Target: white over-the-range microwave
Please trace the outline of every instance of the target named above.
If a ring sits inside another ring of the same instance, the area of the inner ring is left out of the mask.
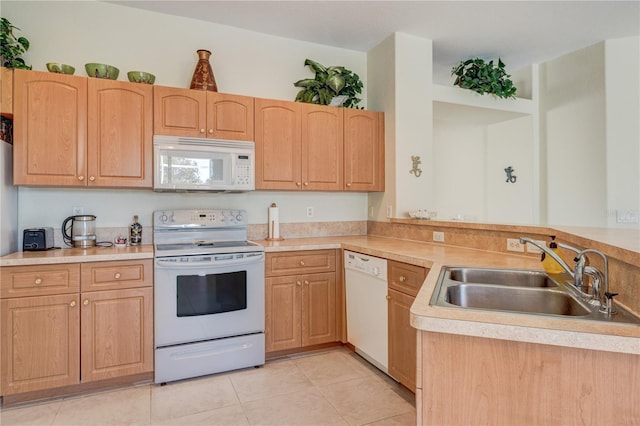
[[[255,190],[255,142],[206,139],[155,135],[153,140],[154,148],[154,182],[153,186],[155,191],[178,191],[182,192],[195,191],[226,192],[241,192]]]

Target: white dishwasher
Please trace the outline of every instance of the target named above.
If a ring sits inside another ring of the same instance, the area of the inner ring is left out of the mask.
[[[388,374],[388,313],[387,290],[387,260],[354,252],[344,251],[347,322],[347,341],[355,346],[356,352],[384,372]]]

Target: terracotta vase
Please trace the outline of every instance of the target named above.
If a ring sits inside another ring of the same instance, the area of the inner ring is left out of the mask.
[[[207,50],[198,50],[197,52],[199,59],[197,64],[191,81],[190,88],[195,89],[207,90],[217,92],[217,87],[214,74],[211,66],[209,60],[211,52]]]

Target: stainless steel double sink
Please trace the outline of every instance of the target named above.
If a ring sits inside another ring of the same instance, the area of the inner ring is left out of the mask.
[[[579,319],[640,324],[640,319],[633,315],[616,307],[618,313],[608,316],[600,312],[597,306],[593,306],[583,300],[579,292],[569,285],[564,278],[570,280],[570,276],[561,274],[551,276],[542,271],[488,268],[462,267],[443,267],[430,304],[444,307],[498,311],[522,314],[548,315]]]

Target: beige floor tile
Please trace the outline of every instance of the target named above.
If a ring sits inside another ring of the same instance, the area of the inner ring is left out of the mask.
[[[416,415],[415,411],[413,412],[404,414],[373,422],[366,425],[367,426],[416,426]]]
[[[280,395],[243,403],[244,411],[251,425],[346,425],[347,423],[317,389],[311,388],[307,390],[285,395]]]
[[[177,418],[238,404],[239,402],[229,377],[225,376],[212,376],[171,383],[164,386],[151,385],[151,412],[153,421]]]
[[[238,405],[229,406],[209,411],[202,412],[195,414],[174,418],[157,419],[153,418],[151,424],[154,426],[179,426],[183,425],[198,426],[234,426],[249,425],[247,418],[243,411],[242,407],[239,403]]]
[[[61,405],[61,401],[53,401],[51,402],[20,407],[4,409],[0,410],[0,425],[4,426],[33,425],[51,425]]]
[[[325,397],[350,424],[357,425],[365,424],[406,413],[415,412],[415,408],[389,388],[384,381],[376,377],[367,377],[318,387]]]
[[[59,410],[52,424],[68,426],[77,425],[87,426],[108,425],[150,425],[149,386],[142,386],[127,389],[102,393],[81,397],[75,397],[63,400]]]
[[[242,371],[228,375],[231,381],[241,402],[245,402],[273,396],[298,392],[306,390],[313,385],[305,375],[301,371],[293,360],[287,360],[268,363],[262,368]]]
[[[295,359],[296,364],[311,381],[314,385],[321,386],[368,376],[373,375],[363,364],[352,356],[348,354],[343,350],[335,350],[326,353],[305,357]]]

